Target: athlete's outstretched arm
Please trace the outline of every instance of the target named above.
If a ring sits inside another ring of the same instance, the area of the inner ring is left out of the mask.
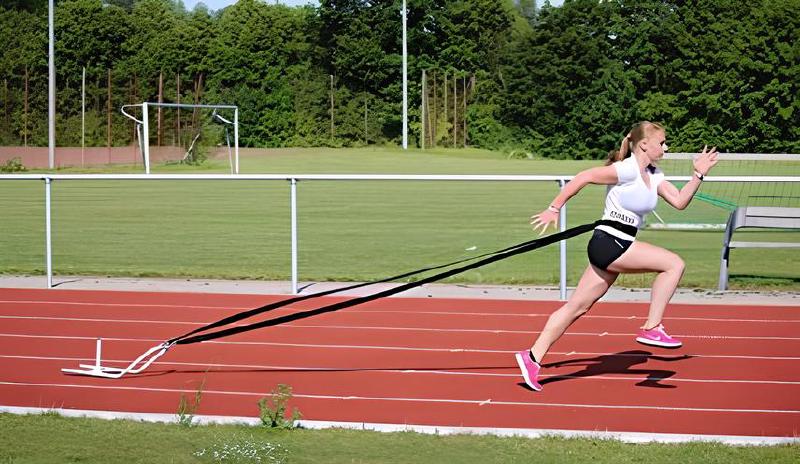
[[[581,190],[585,186],[589,184],[595,184],[612,185],[618,183],[618,178],[616,168],[612,165],[591,168],[580,172],[569,182],[565,186],[551,203],[549,207],[543,211],[531,217],[530,223],[533,227],[533,231],[538,231],[541,227],[540,235],[544,234],[548,228],[550,223],[554,223],[558,218],[560,209],[567,201]]]
[[[660,183],[658,189],[658,194],[669,204],[678,210],[682,210],[686,208],[699,188],[702,181],[697,175],[693,175],[691,180],[679,190],[671,182],[665,181]],[[716,147],[709,149],[705,146],[700,155],[693,161],[694,171],[704,177],[718,161]]]

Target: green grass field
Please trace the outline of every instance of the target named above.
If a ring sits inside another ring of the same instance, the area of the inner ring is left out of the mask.
[[[60,181],[53,184],[53,263],[55,275],[160,276],[235,279],[290,279],[289,187],[286,181],[152,181],[130,182],[100,181]],[[528,218],[545,207],[557,192],[556,183],[349,181],[306,181],[298,183],[299,273],[302,281],[367,281],[512,245],[532,238]],[[308,149],[264,150],[263,154],[242,156],[241,173],[561,174],[572,174],[598,163],[591,161],[509,160],[501,153],[479,150],[403,151],[394,148]],[[0,234],[0,273],[42,275],[44,267],[44,190],[42,181],[1,181],[0,206],[4,218]],[[739,249],[732,252],[730,288],[745,288],[795,290],[800,288],[800,251]],[[722,232],[645,230],[639,237],[677,252],[688,264],[681,285],[685,287],[716,288]],[[558,282],[558,246],[552,246],[452,277],[451,282],[552,285]],[[590,186],[568,204],[568,226],[596,220],[602,212],[604,187]],[[676,213],[687,222],[724,223],[728,212],[697,200],[685,211]],[[568,280],[573,286],[585,267],[587,234],[568,242]],[[155,165],[153,173],[226,173],[226,163],[213,161],[199,167]],[[739,240],[755,240],[766,234],[773,240],[797,241],[797,232],[737,232]],[[634,287],[649,286],[651,275],[621,276],[619,285]],[[77,171],[68,168],[58,172],[134,172],[134,166]]]
[[[533,463],[540,462],[569,463],[616,463],[667,462],[719,464],[760,462],[783,463],[796,462],[800,445],[786,445],[759,447],[729,446],[711,443],[669,444],[628,444],[613,440],[548,438],[532,439],[517,437],[473,436],[466,435],[444,436],[426,435],[408,432],[386,433],[332,429],[322,430],[283,430],[244,426],[217,426],[187,427],[178,425],[61,417],[52,414],[24,416],[0,414],[0,462],[5,463],[188,463],[221,462],[302,464],[307,463],[420,463]],[[272,460],[264,449],[267,442],[279,450]],[[227,459],[212,457],[215,450],[220,455],[226,450]]]
[[[231,426],[183,427],[177,425],[62,418],[51,414],[27,416],[0,415],[0,463],[215,462],[366,463],[661,462],[795,462],[799,446],[739,447],[698,443],[678,445],[634,445],[605,440],[548,438],[538,439],[361,432],[340,430],[277,430]],[[53,184],[54,269],[60,275],[173,276],[248,279],[289,279],[289,194],[287,182],[145,181],[141,182],[65,181]],[[532,238],[527,218],[547,205],[558,189],[554,183],[383,182],[306,182],[298,184],[301,280],[370,280],[507,246]],[[242,173],[561,174],[571,174],[597,163],[575,161],[507,160],[502,154],[478,150],[425,152],[376,148],[355,150],[307,149],[272,150],[263,155],[242,157]],[[44,189],[41,181],[0,181],[0,273],[42,274],[44,265]],[[800,289],[800,251],[736,250],[731,265],[731,287]],[[689,264],[682,286],[715,288],[722,231],[693,232],[645,230],[640,237],[676,251]],[[456,276],[453,282],[555,285],[558,278],[558,248],[553,246]],[[591,186],[569,203],[569,226],[597,219],[602,211],[604,188]],[[282,461],[231,456],[227,461],[214,460],[211,451],[224,449],[259,450],[266,442],[282,447]],[[586,264],[586,235],[569,242],[569,282],[573,286]],[[727,213],[697,201],[684,214],[687,221],[724,221]],[[225,163],[212,162],[200,167],[156,166],[153,173],[226,173]],[[621,286],[648,286],[650,276],[623,276]],[[135,172],[133,167],[115,167],[71,172]],[[797,241],[797,233],[761,232],[777,238]]]

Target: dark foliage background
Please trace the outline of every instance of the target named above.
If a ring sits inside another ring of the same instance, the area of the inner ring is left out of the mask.
[[[615,0],[566,0],[561,8],[529,1],[493,0],[408,0],[409,101],[412,143],[421,144],[422,70],[427,71],[428,113],[434,110],[436,132],[427,144],[521,149],[554,158],[599,158],[616,145],[631,123],[647,118],[667,125],[672,151],[695,151],[705,142],[729,152],[771,153],[800,151],[800,0]],[[61,0],[56,3],[56,54],[59,145],[79,145],[81,69],[87,67],[87,145],[108,144],[108,95],[111,82],[112,145],[130,144],[134,132],[118,112],[121,104],[157,100],[159,79],[163,79],[163,101],[239,104],[241,145],[259,147],[341,145],[399,142],[401,131],[401,20],[399,0],[322,0],[319,7],[291,7],[246,0],[214,13],[200,7],[188,12],[178,0]],[[47,144],[47,1],[7,1],[0,6],[0,95],[2,102],[0,145]],[[458,97],[455,126],[445,104],[444,90],[456,85]]]

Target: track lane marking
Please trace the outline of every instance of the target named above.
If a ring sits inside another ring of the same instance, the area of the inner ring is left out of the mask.
[[[565,408],[598,409],[629,410],[679,411],[688,412],[741,413],[771,414],[795,414],[800,415],[800,410],[767,409],[698,408],[637,405],[620,405],[534,402],[493,400],[489,405]],[[294,392],[292,398],[301,398],[327,400],[407,402],[455,404],[464,404],[479,405],[485,399],[427,398],[364,396],[350,396],[298,393]],[[26,387],[68,388],[82,389],[172,393],[196,393],[196,389],[182,389],[147,387],[108,386],[53,383],[14,382],[0,381],[0,385]],[[262,397],[271,393],[267,391],[259,392],[210,390],[203,389],[203,395],[254,396]]]
[[[516,350],[500,350],[457,348],[430,348],[399,346],[360,345],[316,344],[245,341],[238,342],[234,341],[212,341],[201,342],[205,344],[233,345],[276,346],[322,349],[332,348],[337,349],[364,349],[410,351],[437,352],[452,352],[456,350],[467,353],[514,354]],[[692,354],[687,354],[687,356],[698,358],[762,359],[781,360],[800,360],[800,357],[790,356],[768,356],[734,355]],[[95,342],[98,337],[76,336],[63,336],[20,334],[6,334],[0,333],[0,337],[69,340],[85,340]],[[164,339],[108,337],[101,337],[105,341],[111,341],[153,343],[163,342]],[[607,355],[611,353],[582,352],[572,351],[568,353],[560,352],[550,352],[551,355],[586,355],[599,356]],[[643,355],[623,354],[614,354],[618,356],[629,356],[640,357]]]
[[[480,333],[503,334],[520,334],[531,335],[537,332],[526,330],[484,329],[414,327],[380,326],[327,325],[297,324],[289,323],[272,327],[283,329],[292,328],[334,330],[356,330],[361,331],[370,330],[393,331],[440,332],[447,333]],[[41,320],[71,322],[84,322],[108,324],[142,324],[161,325],[166,324],[177,325],[202,326],[214,322],[170,321],[127,319],[123,320],[117,319],[82,318],[24,316],[0,316],[0,320],[4,319],[13,320]],[[682,338],[714,339],[751,340],[782,340],[793,341],[800,340],[800,337],[750,336],[713,335],[695,335],[678,333],[673,335]],[[567,332],[565,336],[617,336],[632,337],[633,333],[621,333]],[[241,327],[249,324],[231,324],[230,327]]]
[[[409,369],[405,368],[391,369],[381,369],[350,367],[326,367],[271,365],[212,363],[165,361],[156,361],[151,365],[160,367],[173,366],[200,368],[239,369],[307,372],[305,371],[324,372],[360,371],[409,374],[425,374],[484,377],[519,378],[519,373],[508,374],[504,373],[487,373],[440,369]],[[800,381],[758,380],[742,379],[699,379],[670,376],[671,377],[647,377],[648,380],[659,381],[671,381],[693,383],[719,383],[785,385],[800,385]],[[619,375],[615,376],[592,375],[582,376],[578,375],[544,374],[539,378],[557,378],[572,379],[642,381],[642,375],[630,376]],[[95,359],[74,357],[0,355],[0,359],[16,359],[40,361],[61,361],[74,363],[91,362]],[[124,366],[130,363],[126,360],[104,359],[104,364],[111,366],[115,365]],[[516,370],[517,366],[508,365],[507,369]]]
[[[37,305],[49,305],[53,304],[66,305],[131,308],[146,308],[197,309],[206,309],[240,311],[254,309],[254,307],[188,305],[148,304],[102,303],[57,301],[9,300],[0,300],[0,305],[18,303]],[[551,313],[510,313],[447,311],[414,311],[363,309],[356,308],[348,311],[349,313],[368,314],[418,314],[456,316],[467,316],[471,315],[493,317],[528,317],[532,318],[549,317]],[[800,323],[800,319],[751,319],[729,318],[695,317],[675,316],[677,317],[666,317],[665,320],[677,320],[711,322],[786,323]],[[587,314],[581,319],[646,319],[646,316],[626,316]],[[291,310],[304,311],[311,308],[297,308],[290,305],[276,310]],[[782,306],[771,306],[771,308],[785,308]],[[613,304],[611,301],[605,304]],[[699,303],[697,307],[703,307]]]

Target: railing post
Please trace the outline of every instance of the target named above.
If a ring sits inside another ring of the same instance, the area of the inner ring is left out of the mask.
[[[567,244],[566,240],[559,241],[560,255],[560,299],[563,301],[567,300]],[[567,207],[566,203],[561,208],[559,214],[559,230],[562,231],[566,230],[567,218]],[[560,189],[563,189],[566,183],[562,178],[558,181]]]
[[[148,105],[146,101],[142,105],[142,130],[143,134],[141,138],[140,142],[143,148],[145,171],[146,174],[150,174],[150,158],[149,135],[149,122]]]
[[[297,195],[296,190],[297,182],[295,178],[291,178],[290,181],[290,204],[291,226],[291,290],[293,295],[298,294],[298,251],[297,228]]]
[[[51,178],[47,177],[45,179],[45,209],[46,231],[46,264],[47,286],[48,289],[52,288],[52,252],[51,229]]]
[[[235,142],[234,140],[235,145],[234,149],[235,153],[235,174],[239,174],[239,140],[238,127],[239,111],[237,106],[234,110],[234,136]]]

